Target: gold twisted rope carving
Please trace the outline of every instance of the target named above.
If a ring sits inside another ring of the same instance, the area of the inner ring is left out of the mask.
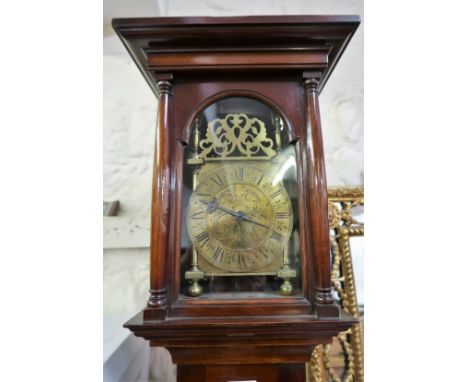
[[[328,187],[328,196],[329,200],[334,201],[339,201],[352,199],[355,200],[355,199],[360,200],[364,198],[364,191],[363,187],[345,186],[341,187]]]
[[[323,374],[324,370],[323,363],[323,357],[322,353],[323,347],[321,346],[316,346],[313,351],[311,357],[311,359],[309,363],[309,379],[310,381],[319,382],[323,381]]]
[[[222,158],[226,158],[232,154],[249,158],[250,157],[260,155],[271,159],[276,153],[273,140],[267,137],[267,132],[264,122],[257,118],[250,118],[244,113],[227,114],[224,118],[217,118],[208,123],[207,129],[206,138],[200,141],[201,152],[200,157],[205,158],[213,154]]]
[[[346,363],[346,372],[341,376],[338,375],[333,366],[329,355],[331,346],[328,344],[323,346],[323,353],[322,351],[324,369],[328,374],[330,378],[333,382],[351,382],[355,381],[354,376],[355,365],[353,353],[351,344],[349,342],[348,336],[350,335],[350,331],[345,331],[347,332],[340,333],[337,337],[339,343],[343,350],[343,352],[346,356],[345,365]]]
[[[355,318],[360,320],[359,306],[358,306],[350,246],[350,237],[364,235],[364,223],[357,220],[353,217],[353,208],[364,205],[364,191],[362,187],[333,187],[328,190],[329,200],[330,243],[333,257],[331,271],[332,284],[340,305],[343,310]],[[340,333],[335,340],[341,350],[339,357],[331,355],[331,345],[318,345],[312,354],[309,364],[309,382],[322,382],[326,381],[341,382],[364,382],[364,359],[362,326],[360,322],[347,331]],[[341,375],[337,368],[337,361],[344,366]]]

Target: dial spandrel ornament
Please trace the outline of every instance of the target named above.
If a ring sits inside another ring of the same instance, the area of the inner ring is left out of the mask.
[[[241,293],[259,292],[273,296],[301,294],[300,260],[298,238],[296,158],[294,145],[290,143],[286,124],[276,110],[260,101],[246,97],[228,97],[212,104],[198,114],[192,123],[190,139],[184,155],[185,215],[184,213],[186,240],[189,248],[182,255],[183,260],[181,269],[182,291],[186,296],[201,297],[210,293]]]

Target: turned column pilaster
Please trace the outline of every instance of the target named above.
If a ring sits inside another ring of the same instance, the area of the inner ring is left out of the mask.
[[[160,320],[165,319],[167,307],[166,270],[166,265],[168,241],[169,218],[170,208],[169,204],[170,184],[170,131],[172,103],[172,97],[171,93],[172,85],[170,81],[164,80],[157,82],[157,88],[159,95],[155,143],[152,195],[151,224],[151,238],[150,251],[151,255],[150,268],[150,296],[147,304],[148,308],[145,313],[145,317]]]
[[[303,84],[305,95],[306,109],[306,129],[307,133],[306,146],[308,185],[310,208],[309,222],[311,227],[312,245],[312,251],[315,281],[315,303],[318,316],[335,317],[340,314],[331,292],[331,268],[328,211],[328,201],[322,133],[318,95],[318,88],[319,82],[318,78],[306,78]]]

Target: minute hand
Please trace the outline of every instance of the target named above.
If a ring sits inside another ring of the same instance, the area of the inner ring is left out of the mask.
[[[219,204],[217,199],[215,198],[213,198],[208,204],[207,211],[209,214],[213,213],[218,209],[229,214],[234,216],[234,217],[238,218],[240,217],[240,213],[226,208],[222,206]]]

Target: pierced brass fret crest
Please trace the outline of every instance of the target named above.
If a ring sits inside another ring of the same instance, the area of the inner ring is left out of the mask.
[[[273,149],[274,145],[273,140],[267,137],[267,131],[264,122],[257,118],[250,118],[244,113],[227,114],[224,118],[217,118],[208,123],[206,137],[200,141],[200,146],[201,150],[200,157],[204,159],[210,159],[213,154],[220,158],[225,159],[230,156],[243,156],[244,158],[259,157],[273,158],[277,152]]]

